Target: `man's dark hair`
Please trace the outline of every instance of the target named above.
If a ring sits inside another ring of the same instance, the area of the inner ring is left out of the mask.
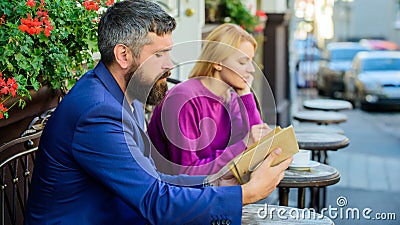
[[[100,20],[98,30],[98,46],[103,64],[108,65],[114,61],[114,47],[118,44],[123,44],[129,47],[133,52],[134,57],[138,57],[144,45],[151,43],[147,36],[149,32],[153,32],[160,36],[162,35],[171,33],[176,28],[176,22],[174,18],[169,15],[157,4],[153,2],[145,0],[127,0],[125,1],[117,2],[104,13]]]

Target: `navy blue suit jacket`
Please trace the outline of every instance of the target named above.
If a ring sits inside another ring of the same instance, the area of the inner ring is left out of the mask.
[[[186,187],[168,184],[165,180],[186,185],[199,182],[199,177],[181,176],[176,177],[160,175],[155,169],[151,160],[145,156],[150,150],[148,139],[142,131],[143,113],[139,107],[140,103],[136,102],[133,112],[130,107],[123,107],[124,95],[114,79],[103,63],[100,62],[94,69],[83,76],[63,99],[48,121],[42,134],[31,184],[25,220],[26,225],[41,224],[117,225],[130,224],[209,224],[217,222],[221,224],[241,224],[241,186],[212,188]]]

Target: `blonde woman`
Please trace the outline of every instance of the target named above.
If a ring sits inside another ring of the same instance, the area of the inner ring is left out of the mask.
[[[154,145],[158,151],[152,155],[159,170],[175,174],[182,173],[193,175],[205,175],[217,172],[228,162],[271,130],[268,125],[262,122],[255,100],[250,88],[255,70],[253,60],[257,44],[254,38],[239,26],[227,23],[219,26],[209,34],[204,43],[201,54],[190,75],[190,79],[173,87],[159,105],[155,108],[147,130]]]

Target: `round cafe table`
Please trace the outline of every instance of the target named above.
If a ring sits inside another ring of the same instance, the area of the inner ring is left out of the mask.
[[[323,126],[313,123],[300,123],[296,125],[294,125],[294,130],[296,134],[299,133],[309,132],[324,133],[336,133],[343,134],[345,133],[343,129],[336,124],[325,125]]]
[[[328,156],[327,151],[330,150],[337,151],[335,150],[341,149],[348,146],[350,142],[349,140],[345,135],[337,133],[315,132],[296,132],[296,138],[300,149],[312,150],[313,152],[312,157],[313,161],[315,157],[315,152],[318,157],[318,161],[328,165]],[[321,156],[321,150],[324,156],[322,160]]]
[[[301,122],[311,122],[319,124],[326,124],[324,125],[331,124],[338,124],[347,121],[347,117],[345,114],[337,112],[324,111],[320,110],[303,110],[305,111],[300,111],[294,114],[293,118]]]
[[[300,132],[296,133],[296,138],[300,149],[315,150],[337,150],[345,147],[349,145],[349,140],[345,135],[337,133],[317,132]]]
[[[242,212],[242,225],[280,225],[284,224],[291,225],[295,224],[298,225],[330,225],[334,224],[332,220],[327,217],[312,211],[305,212],[301,209],[289,207],[272,205],[262,204],[250,204],[243,207]]]
[[[309,99],[303,101],[303,107],[306,109],[316,110],[333,111],[348,110],[353,108],[352,104],[349,102],[344,100],[324,99]]]
[[[291,188],[298,188],[298,208],[305,208],[305,188],[312,188],[311,199],[311,206],[318,211],[320,210],[319,188],[329,186],[338,183],[340,179],[340,173],[333,167],[325,164],[319,163],[317,166],[303,169],[294,168],[290,167],[285,171],[285,176],[278,185],[279,189],[279,204],[284,206],[288,206],[289,192]],[[323,206],[325,205],[326,197],[325,195],[323,198]]]

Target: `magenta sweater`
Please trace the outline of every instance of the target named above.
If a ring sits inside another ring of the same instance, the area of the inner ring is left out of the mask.
[[[173,87],[167,94],[163,101],[154,110],[147,131],[154,145],[162,157],[153,154],[157,168],[163,172],[175,174],[183,173],[193,175],[205,175],[217,172],[229,161],[247,148],[243,140],[252,125],[258,124],[262,123],[253,95],[249,94],[239,97],[235,92],[231,91],[231,98],[229,102],[224,103],[222,98],[213,94],[202,84],[200,80],[195,78],[188,80]],[[163,157],[173,163],[167,164]]]

